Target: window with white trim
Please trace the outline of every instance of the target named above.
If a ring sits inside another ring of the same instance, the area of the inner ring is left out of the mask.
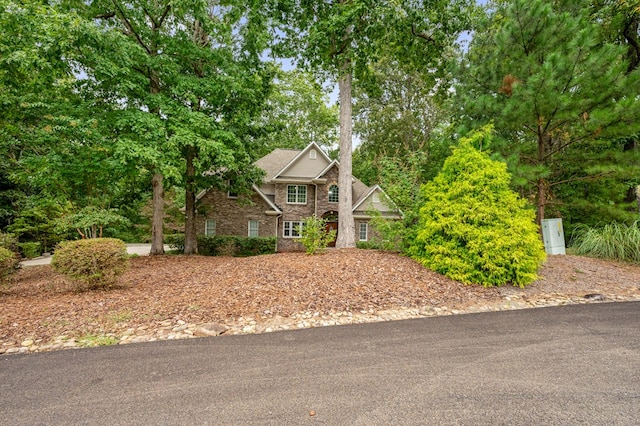
[[[309,154],[309,158],[313,160],[315,160],[317,157],[317,153],[314,149],[310,150]]]
[[[300,238],[299,230],[303,228],[305,222],[299,221],[283,221],[283,238]]]
[[[379,194],[376,192],[375,191],[372,195],[372,202],[377,203],[381,202],[380,201]]]
[[[259,222],[256,220],[249,220],[248,223],[248,236],[251,237],[258,237],[259,235]]]
[[[359,240],[362,241],[368,241],[368,223],[362,222],[359,225]]]
[[[208,218],[205,222],[205,235],[208,236],[214,236],[215,234],[216,224],[215,220],[209,219]]]
[[[339,189],[337,185],[332,185],[329,187],[328,194],[328,201],[334,203],[340,202],[339,201]]]
[[[287,204],[306,204],[307,200],[307,185],[287,185]]]

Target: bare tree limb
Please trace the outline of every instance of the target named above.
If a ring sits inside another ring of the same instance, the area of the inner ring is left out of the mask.
[[[415,25],[411,25],[411,32],[413,36],[421,38],[429,42],[434,43],[435,43],[433,36],[424,32],[417,32],[416,29]]]

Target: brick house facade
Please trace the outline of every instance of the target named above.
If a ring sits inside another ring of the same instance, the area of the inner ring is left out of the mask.
[[[316,144],[312,143],[302,150],[290,150],[278,149],[254,163],[265,171],[265,177],[262,185],[253,187],[253,193],[249,196],[244,195],[236,196],[220,190],[212,189],[200,193],[197,198],[197,233],[212,235],[267,236],[277,236],[277,251],[294,251],[303,249],[294,227],[305,218],[314,215],[336,222],[338,211],[338,183],[339,163],[330,159]],[[379,210],[382,215],[394,219],[400,218],[399,211],[380,201],[384,191],[378,186],[368,187],[354,177],[352,186],[354,222],[357,240],[365,241],[370,239],[369,221],[371,209]]]

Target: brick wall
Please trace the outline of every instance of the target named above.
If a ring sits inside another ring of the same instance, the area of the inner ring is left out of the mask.
[[[306,204],[287,204],[287,188],[289,184],[276,184],[275,189],[275,204],[284,212],[278,224],[277,238],[278,236],[277,245],[278,251],[299,251],[304,249],[298,238],[283,238],[283,221],[299,221],[314,214],[315,185],[307,185],[307,200]]]
[[[318,185],[317,212],[318,217],[322,217],[326,213],[330,211],[338,212],[338,207],[339,203],[335,202],[329,202],[328,197],[328,192],[331,185],[338,185],[338,168],[334,166],[323,176],[328,182],[324,185]]]
[[[276,221],[275,216],[267,216],[264,212],[271,208],[259,195],[254,193],[250,196],[241,196],[237,198],[228,198],[227,193],[211,188],[198,202],[197,207],[196,224],[198,234],[205,234],[205,220],[210,219],[216,220],[216,235],[225,235],[248,236],[248,220],[257,220],[259,224],[259,237],[274,236]],[[249,199],[251,204],[247,202]]]

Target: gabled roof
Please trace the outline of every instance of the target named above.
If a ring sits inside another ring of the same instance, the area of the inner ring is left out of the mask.
[[[368,198],[377,190],[379,190],[383,192],[381,188],[377,185],[372,186],[374,187],[369,188],[364,192],[358,198],[354,197],[355,201],[354,203],[353,210],[355,210]]]
[[[339,164],[337,160],[334,160],[330,162],[328,166],[319,173],[318,174],[315,178],[315,179],[319,179],[330,170],[333,166],[339,167]]]
[[[333,162],[327,155],[315,142],[311,142],[309,145],[299,152],[297,156],[296,156],[283,167],[274,177],[275,179],[282,175],[293,165],[301,158],[305,156],[311,149],[314,149],[329,163]]]
[[[264,180],[268,182],[274,179],[279,173],[283,169],[283,165],[291,163],[303,150],[283,149],[276,149],[269,154],[257,160],[254,164],[266,172]]]
[[[367,194],[371,192],[369,187],[362,182],[358,178],[353,177],[352,192],[352,198],[354,201],[354,209],[368,196]]]
[[[391,203],[401,216],[403,216],[402,212],[396,205],[386,194],[382,188],[378,185],[374,185],[374,186],[370,188],[366,191],[356,200],[354,204],[353,211],[356,211],[374,192],[378,191],[382,193]],[[354,198],[355,200],[355,195]]]

